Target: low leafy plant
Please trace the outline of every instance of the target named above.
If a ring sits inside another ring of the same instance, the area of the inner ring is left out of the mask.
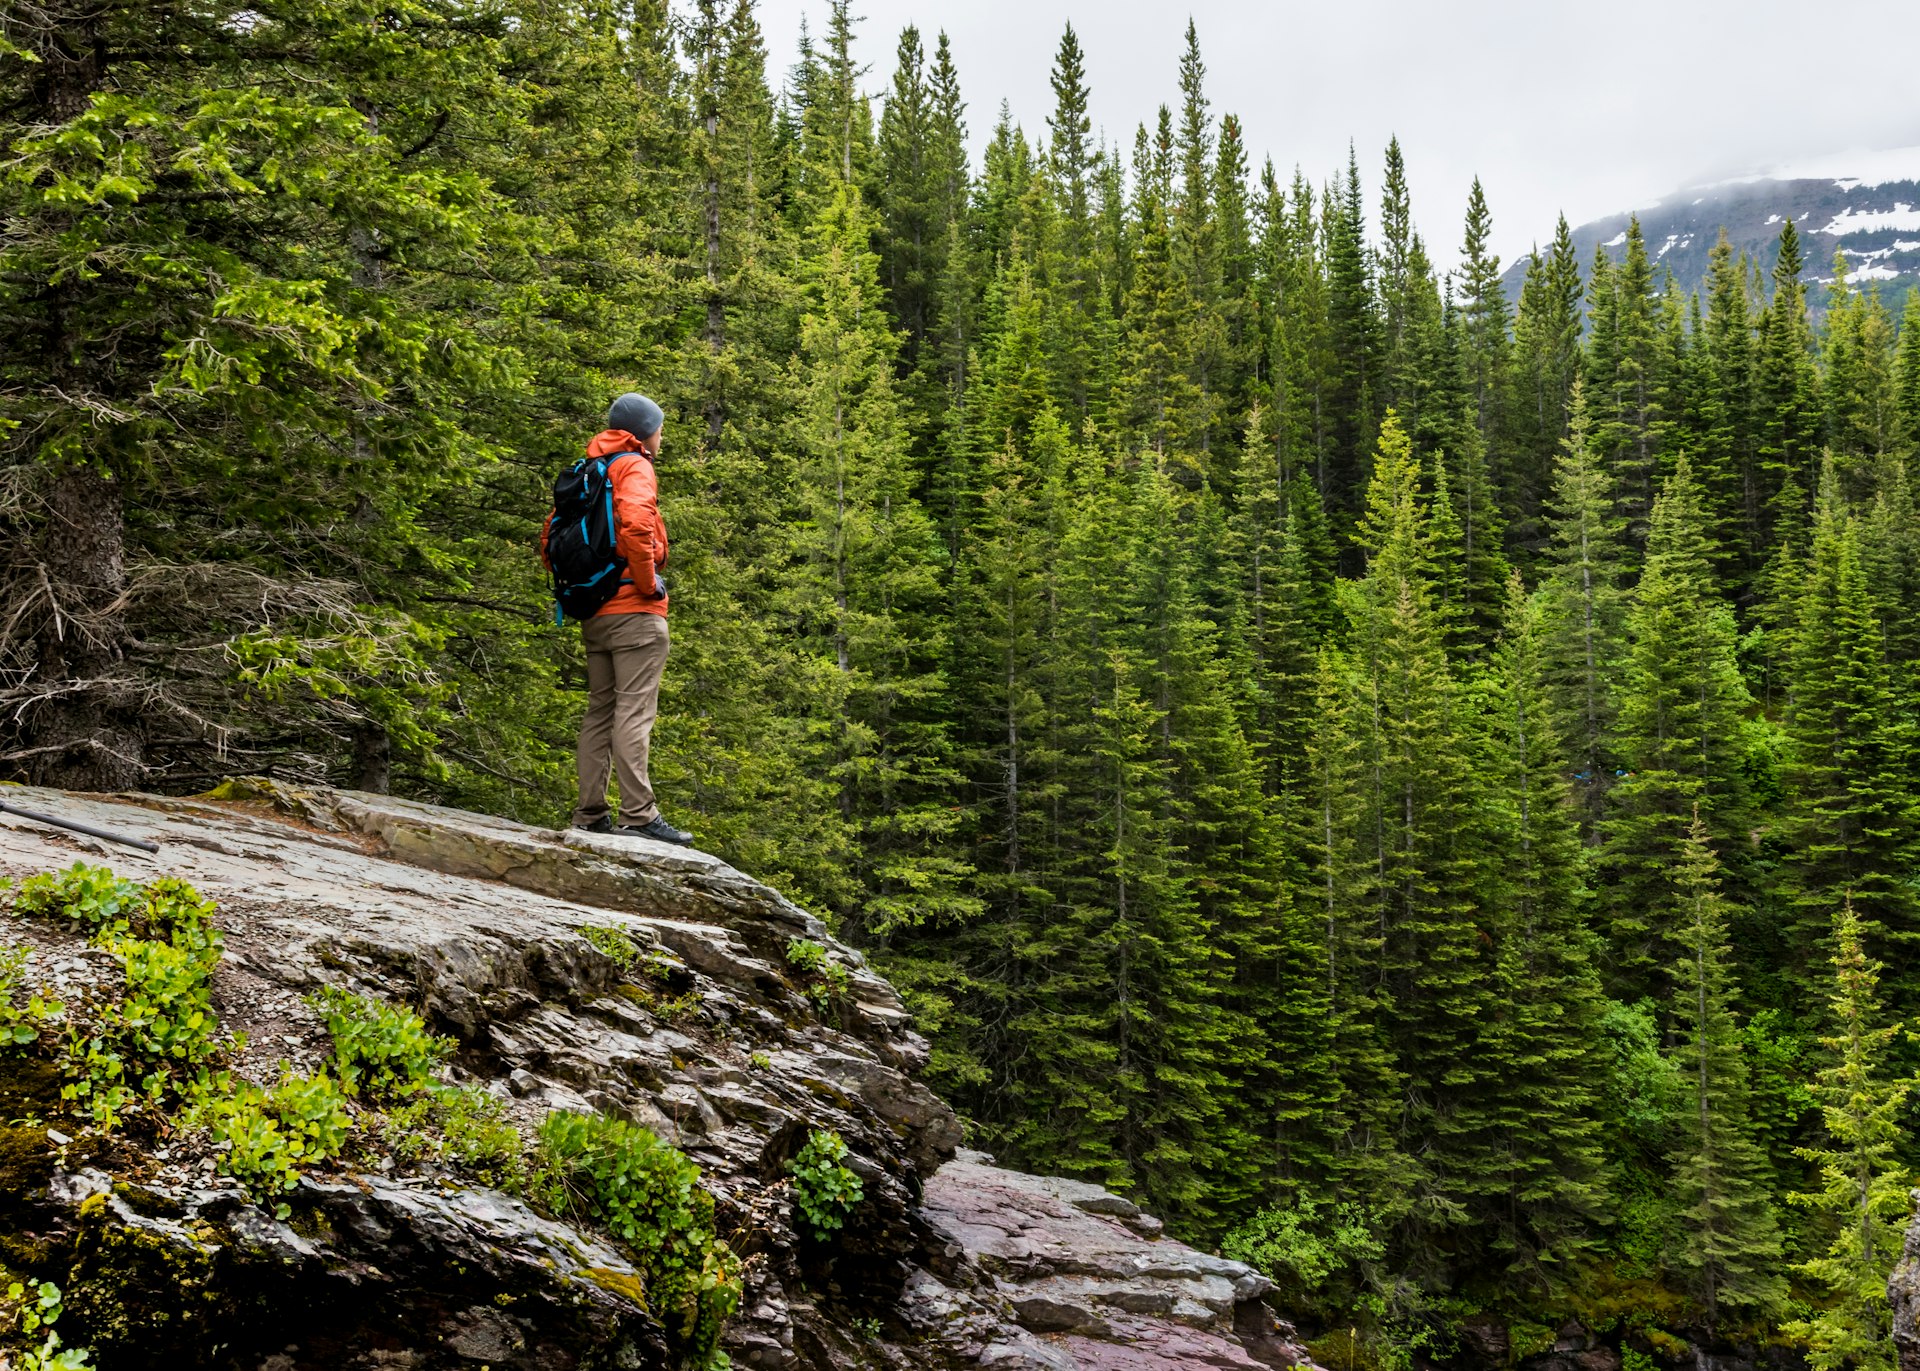
[[[84,1023],[70,1024],[64,1067],[68,1080],[61,1093],[105,1129],[113,1128],[124,1111],[137,1103],[153,1107],[181,1094],[188,1083],[199,1078],[226,1047],[210,998],[209,977],[219,954],[217,943],[193,938],[183,947],[149,939],[122,937],[106,944],[123,973],[121,995],[94,1003]]]
[[[61,1291],[53,1282],[41,1282],[31,1288],[14,1281],[7,1288],[7,1300],[18,1307],[16,1322],[18,1333],[28,1344],[15,1354],[12,1364],[18,1371],[87,1371],[91,1353],[82,1349],[65,1349],[54,1327],[63,1309]]]
[[[763,1071],[770,1070],[772,1065],[771,1057],[763,1051],[755,1051],[749,1055],[749,1065],[756,1070]]]
[[[46,1026],[60,1017],[63,1005],[47,997],[44,989],[27,990],[25,1004],[16,1003],[22,991],[22,984],[32,953],[26,947],[8,947],[0,950],[0,1049],[27,1046],[37,1042]]]
[[[140,889],[133,931],[145,938],[162,941],[175,948],[201,955],[210,965],[219,959],[223,940],[213,920],[218,909],[213,901],[204,899],[192,885],[174,878],[158,878]]]
[[[645,1128],[608,1116],[555,1112],[539,1128],[534,1194],[556,1214],[593,1221],[622,1242],[635,1256],[651,1312],[662,1324],[674,1349],[694,1367],[717,1368],[728,1364],[717,1346],[726,1321],[738,1307],[741,1292],[739,1259],[716,1234],[713,1197],[700,1185],[698,1165]]]
[[[374,1099],[391,1100],[411,1095],[422,1089],[453,1050],[452,1040],[429,1032],[419,1016],[401,1006],[390,1005],[333,987],[321,988],[309,1001],[322,1014],[334,1045],[334,1065],[339,1081],[350,1095],[364,1092]]]
[[[77,862],[65,870],[37,874],[22,881],[16,893],[13,908],[15,914],[42,917],[63,917],[80,924],[94,938],[123,936],[131,931],[130,914],[139,898],[142,887],[118,877],[110,868]]]
[[[801,1150],[787,1165],[792,1178],[795,1201],[808,1227],[816,1238],[824,1241],[843,1226],[847,1218],[864,1197],[864,1188],[859,1176],[843,1164],[850,1151],[843,1139],[832,1130],[813,1130]]]
[[[786,952],[788,964],[803,974],[816,974],[828,963],[829,953],[827,948],[816,940],[795,937],[789,941]]]
[[[850,988],[850,976],[845,966],[832,959],[829,949],[814,939],[794,938],[788,942],[787,959],[790,966],[810,980],[804,992],[820,1012],[824,1013],[835,1003],[845,998]]]
[[[277,1216],[284,1219],[290,1211],[280,1196],[296,1188],[304,1167],[340,1155],[351,1123],[340,1087],[329,1074],[297,1075],[283,1069],[282,1079],[269,1089],[220,1077],[187,1112],[186,1122],[206,1129],[223,1148],[217,1168],[238,1181],[257,1202],[274,1204]]]
[[[504,1102],[485,1091],[470,1086],[430,1086],[410,1100],[388,1111],[379,1124],[380,1132],[397,1159],[406,1162],[433,1161],[457,1167],[494,1186],[515,1191],[525,1182],[524,1139],[508,1117]]]
[[[583,938],[613,961],[620,972],[624,975],[641,961],[643,954],[624,929],[613,926],[601,926],[587,925],[578,930]]]

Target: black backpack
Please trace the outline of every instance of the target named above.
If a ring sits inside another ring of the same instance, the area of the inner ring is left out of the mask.
[[[555,479],[546,552],[556,604],[555,624],[568,617],[583,621],[594,616],[628,581],[622,577],[628,563],[618,555],[610,464],[631,452],[582,459]]]

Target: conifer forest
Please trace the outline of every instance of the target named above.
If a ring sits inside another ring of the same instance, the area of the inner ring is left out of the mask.
[[[1892,1367],[1885,1290],[1916,1180],[1920,989],[1920,307],[1838,285],[1811,310],[1793,221],[1766,262],[1719,249],[1705,290],[1682,296],[1639,238],[1578,261],[1564,220],[1529,258],[1515,299],[1489,246],[1496,187],[1462,186],[1459,242],[1421,241],[1398,143],[1298,171],[1213,105],[1192,27],[1156,119],[1119,143],[1095,139],[1081,45],[1062,35],[1043,127],[997,115],[993,72],[961,72],[937,32],[865,33],[847,0],[828,0],[798,53],[769,53],[749,0],[9,0],[0,31],[0,772],[45,786],[196,794],[240,773],[375,789],[556,825],[571,806],[583,671],[577,630],[557,627],[536,544],[551,489],[621,389],[645,389],[668,410],[660,472],[675,610],[653,769],[664,806],[710,849],[817,911],[904,990],[975,1147],[1133,1195],[1184,1237],[1269,1270],[1327,1366],[1395,1368],[1453,1356],[1480,1313],[1546,1348],[1567,1316],[1798,1348],[1813,1368]]]

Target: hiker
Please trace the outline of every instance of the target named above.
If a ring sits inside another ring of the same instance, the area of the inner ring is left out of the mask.
[[[662,446],[663,410],[647,396],[626,392],[611,404],[604,429],[587,446],[586,457],[555,483],[555,509],[542,532],[542,554],[555,583],[559,610],[581,620],[590,694],[577,745],[578,802],[572,826],[594,833],[615,833],[690,846],[694,837],[661,817],[649,779],[648,758],[660,683],[669,652],[668,593],[661,571],[668,558],[668,540],[658,507],[655,465]],[[610,774],[618,775],[622,811],[616,828],[607,799]]]

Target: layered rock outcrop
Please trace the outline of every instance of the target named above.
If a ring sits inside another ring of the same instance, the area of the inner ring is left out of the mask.
[[[1901,1371],[1920,1371],[1920,1207],[1906,1234],[1903,1253],[1889,1279],[1888,1289],[1892,1318],[1892,1332]],[[1920,1205],[1920,1190],[1914,1190],[1912,1198]]]
[[[156,858],[0,816],[0,870],[18,876],[81,860],[110,863],[126,877],[181,876],[218,901],[228,945],[212,989],[223,1022],[248,1036],[240,1071],[265,1080],[281,1061],[316,1067],[327,1041],[303,996],[325,983],[408,1003],[459,1041],[454,1073],[502,1098],[524,1127],[553,1109],[609,1112],[648,1126],[699,1162],[729,1240],[746,1260],[746,1297],[727,1338],[736,1365],[797,1371],[862,1366],[1145,1370],[1294,1366],[1303,1355],[1263,1302],[1263,1277],[1160,1236],[1160,1223],[1098,1187],[1006,1171],[959,1149],[959,1120],[917,1077],[928,1053],[893,988],[803,909],[710,856],[632,838],[549,831],[374,795],[232,786],[217,800],[8,791],[16,801],[160,842]],[[516,1199],[428,1174],[309,1174],[280,1220],[252,1205],[191,1149],[74,1138],[51,1124],[50,1082],[16,1072],[2,1083],[5,1263],[17,1269],[63,1266],[70,1340],[92,1342],[103,1367],[369,1368],[665,1366],[665,1349],[633,1266],[610,1240],[540,1216]],[[819,1127],[844,1137],[865,1197],[833,1242],[817,1242],[794,1223],[786,1164]],[[63,929],[13,919],[5,937],[36,948],[35,971],[70,997],[101,981],[104,957]],[[651,988],[640,990],[582,928],[619,927],[647,959]],[[789,961],[795,938],[824,947],[831,979]]]

